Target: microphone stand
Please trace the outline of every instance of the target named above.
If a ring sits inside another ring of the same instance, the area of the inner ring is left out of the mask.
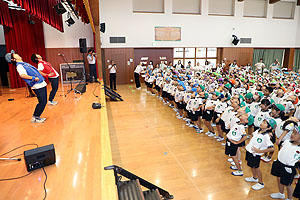
[[[21,161],[21,159],[19,158],[0,158],[0,162],[1,160],[5,161],[8,160],[12,160]]]
[[[71,87],[67,92],[65,95],[65,97],[72,91],[74,91],[72,82],[73,78],[70,79]],[[61,56],[64,61],[68,66],[69,68],[69,72],[71,72],[71,67],[67,61],[66,60],[63,54],[58,55]]]

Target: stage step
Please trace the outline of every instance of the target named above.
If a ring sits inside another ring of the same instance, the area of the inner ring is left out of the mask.
[[[146,200],[162,200],[158,191],[159,190],[147,190],[149,191],[145,191],[143,192],[145,199]]]
[[[119,195],[119,200],[145,200],[143,194],[138,180],[132,180],[130,181],[124,181],[117,183],[119,184],[118,188],[120,196]]]

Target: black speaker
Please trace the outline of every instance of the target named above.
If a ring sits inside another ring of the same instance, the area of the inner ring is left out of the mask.
[[[105,33],[106,27],[105,23],[101,23],[100,26],[100,31],[103,33]]]
[[[27,171],[31,171],[53,164],[55,164],[56,160],[55,153],[54,145],[52,144],[50,145],[49,145],[33,149],[25,151],[24,152],[24,156],[27,169]]]
[[[54,8],[55,10],[58,15],[60,15],[66,12],[66,11],[64,7],[61,2],[57,4],[54,6]]]
[[[233,39],[232,44],[237,45],[238,44],[240,40],[237,36],[233,35],[232,34]]]
[[[76,93],[81,93],[81,94],[86,92],[86,84],[79,84],[74,88],[76,89],[74,89]]]
[[[99,103],[93,103],[92,106],[93,109],[101,109],[102,105]]]
[[[87,53],[87,51],[86,38],[81,38],[79,39],[80,53]]]

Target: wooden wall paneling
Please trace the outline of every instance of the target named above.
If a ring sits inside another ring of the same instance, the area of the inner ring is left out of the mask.
[[[223,49],[223,59],[227,58],[226,59],[226,64],[229,64],[233,62],[233,60],[237,60],[237,64],[240,66],[241,65],[247,65],[248,62],[252,63],[253,59],[253,48],[244,48],[230,47],[226,48],[228,47],[224,48]]]
[[[64,55],[65,60],[69,63],[73,63],[73,60],[82,60],[83,58],[82,52],[81,54],[79,48],[46,48],[46,58],[43,58],[47,61],[50,62],[57,72],[60,73],[60,64],[65,62],[61,56],[58,56],[59,53]],[[89,70],[88,63],[86,58],[87,54],[87,53],[84,54],[85,64],[85,70],[88,78]],[[91,48],[93,47],[88,47],[88,49]]]
[[[117,65],[117,84],[128,84],[132,82],[134,78],[133,76],[134,68],[134,62],[130,62],[130,59],[134,60],[134,52],[133,48],[107,48],[105,49],[104,50],[104,56],[105,64],[105,68],[106,84],[109,85],[109,74],[108,67],[110,64],[110,60],[114,60]],[[129,63],[129,65],[128,66],[128,61]]]
[[[284,57],[283,66],[284,68],[293,69],[294,64],[294,60],[295,50],[294,48],[286,48],[284,53]]]
[[[217,48],[217,63],[221,63],[223,59],[223,48]]]

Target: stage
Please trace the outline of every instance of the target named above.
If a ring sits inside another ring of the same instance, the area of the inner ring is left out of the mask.
[[[37,101],[36,97],[26,98],[26,92],[25,88],[15,89],[4,89],[3,94],[0,98],[0,155],[14,148],[22,145],[35,143],[41,146],[50,144],[54,144],[56,155],[56,164],[45,167],[48,178],[46,185],[47,191],[47,199],[107,199],[100,196],[107,195],[101,188],[109,187],[110,199],[115,199],[115,187],[112,171],[107,171],[103,172],[103,165],[107,165],[111,164],[111,158],[110,143],[102,145],[109,137],[104,92],[101,86],[97,87],[100,84],[95,83],[87,85],[87,91],[83,95],[71,93],[64,97],[70,86],[66,84],[63,88],[60,84],[59,90],[56,95],[55,101],[59,102],[57,106],[53,106],[47,105],[44,112],[41,117],[47,117],[46,123],[40,124],[29,123]],[[43,185],[45,177],[42,169],[38,169],[26,177],[20,179],[7,181],[0,181],[0,199],[43,199],[44,195]],[[21,155],[22,161],[0,161],[0,179],[12,178],[24,175],[28,173],[26,169],[24,159]],[[22,154],[24,150],[35,148],[35,145],[30,145],[9,154],[6,156],[13,156],[17,154]],[[99,110],[92,109],[92,102],[101,103],[104,107]],[[14,98],[14,101],[8,101],[9,98]],[[93,96],[93,90],[98,97]],[[48,87],[48,94],[52,88]]]

